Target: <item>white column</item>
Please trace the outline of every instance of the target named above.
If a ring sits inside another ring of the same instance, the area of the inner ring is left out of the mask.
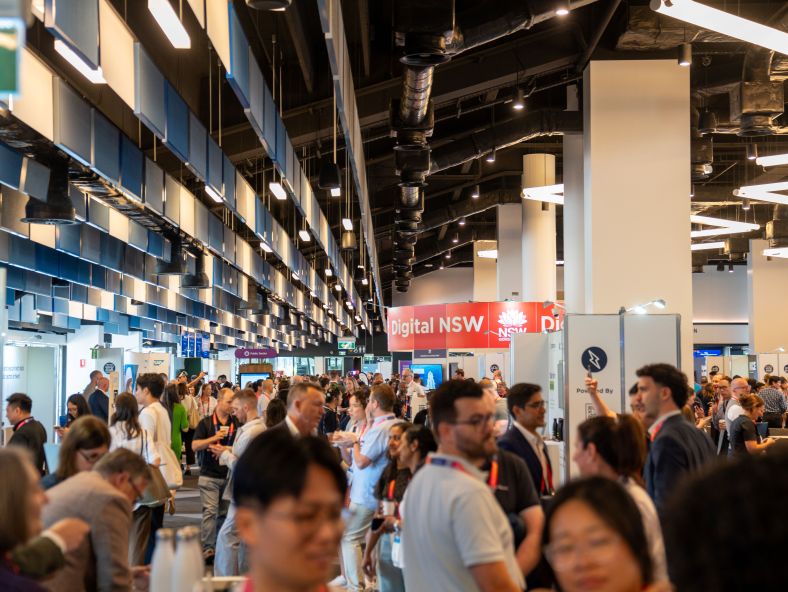
[[[749,315],[749,345],[751,354],[773,352],[779,348],[783,348],[788,352],[788,319],[785,315],[785,291],[788,286],[788,259],[780,258],[767,259],[763,254],[763,250],[769,247],[766,240],[751,240],[747,269],[747,295]]]
[[[563,225],[564,279],[564,300],[567,312],[580,314],[585,313],[585,264],[584,251],[585,247],[584,234],[585,229],[584,218],[583,161],[583,134],[566,134],[563,138],[563,171],[564,193]]]
[[[522,300],[522,290],[523,264],[521,243],[522,239],[522,203],[498,205],[497,220],[498,254],[497,275],[497,300],[503,301],[507,300],[518,301]]]
[[[621,306],[627,307],[660,298],[667,302],[666,313],[680,313],[682,368],[692,374],[692,293],[689,213],[690,209],[689,71],[672,60],[593,61],[584,73],[583,194],[584,233],[580,236],[565,231],[566,261],[574,253],[582,251],[585,313],[616,313]],[[576,222],[576,203],[570,198],[565,204],[565,215]],[[566,271],[570,287],[577,276],[570,277],[570,266]],[[577,300],[567,285],[567,300]]]
[[[523,278],[522,301],[554,301],[556,297],[556,238],[555,205],[545,202],[544,207],[542,202],[524,199],[522,206],[522,238],[521,242],[523,269],[522,274]],[[523,187],[535,187],[555,184],[555,156],[551,154],[528,154],[523,156]]]
[[[473,300],[476,302],[484,302],[495,301],[497,297],[497,260],[493,258],[479,256],[479,251],[494,251],[497,247],[496,241],[474,241],[473,279]]]

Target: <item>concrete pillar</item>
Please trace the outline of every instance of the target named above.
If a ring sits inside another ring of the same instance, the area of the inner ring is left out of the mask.
[[[494,258],[482,257],[478,256],[480,251],[494,251],[497,247],[497,241],[486,240],[474,242],[473,279],[473,300],[477,302],[484,302],[495,301],[497,297],[497,260]]]
[[[522,225],[522,203],[498,205],[497,220],[498,254],[497,277],[497,300],[502,301],[506,300],[517,301],[522,301],[523,264],[521,243],[523,230]]]
[[[523,278],[522,301],[554,301],[556,297],[556,237],[555,204],[524,199],[522,206],[522,238],[521,243],[523,267]],[[535,187],[555,184],[555,156],[551,154],[528,154],[523,156],[523,187]]]
[[[621,306],[628,307],[660,298],[667,302],[666,313],[680,313],[682,368],[692,374],[692,292],[690,238],[690,154],[689,121],[690,106],[689,71],[671,60],[592,61],[584,73],[583,200],[584,233],[579,235],[565,229],[566,297],[575,307],[577,281],[583,286],[584,313],[616,313]],[[568,193],[564,213],[570,224],[578,223],[577,199]],[[565,149],[577,159],[577,150],[570,138]],[[577,273],[578,253],[582,256],[583,277]],[[580,165],[569,161],[564,167],[569,170]]]
[[[566,134],[563,138],[563,171],[564,193],[563,224],[564,248],[564,300],[567,312],[580,314],[585,313],[585,259],[584,255],[585,241],[583,174],[583,134]]]
[[[762,253],[769,246],[766,240],[751,240],[750,245],[750,253],[747,266],[747,294],[749,317],[749,343],[750,353],[766,353],[773,352],[779,348],[785,348],[788,352],[788,323],[785,319],[785,290],[788,285],[788,259],[774,257],[769,260]]]

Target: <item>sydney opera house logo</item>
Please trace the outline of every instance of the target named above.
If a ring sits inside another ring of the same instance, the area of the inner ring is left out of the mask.
[[[512,335],[518,333],[527,332],[527,317],[521,310],[506,310],[501,312],[498,318],[498,323],[499,327],[497,331],[499,341],[510,341]]]

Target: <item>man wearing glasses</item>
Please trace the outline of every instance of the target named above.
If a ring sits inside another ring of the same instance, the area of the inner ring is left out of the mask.
[[[740,398],[750,392],[750,386],[746,379],[741,377],[736,377],[731,382],[731,400],[725,412],[725,427],[727,434],[727,448],[730,449],[730,445],[731,427],[735,419],[744,413],[744,411],[739,402]],[[727,449],[721,453],[727,455]]]
[[[59,592],[78,592],[84,590],[131,590],[133,578],[136,585],[145,584],[146,568],[130,568],[128,560],[129,533],[132,519],[132,507],[141,497],[150,480],[147,462],[137,453],[121,448],[102,456],[91,470],[80,472],[47,491],[48,502],[43,511],[43,523],[48,527],[64,518],[78,518],[89,524],[90,532],[82,545],[66,554],[66,565],[43,584],[46,588]]]
[[[514,419],[512,426],[501,438],[498,443],[499,447],[520,456],[526,463],[535,485],[541,497],[554,495],[553,472],[543,436],[537,431],[545,426],[546,408],[540,385],[525,383],[520,383],[512,386],[506,399],[509,412]]]

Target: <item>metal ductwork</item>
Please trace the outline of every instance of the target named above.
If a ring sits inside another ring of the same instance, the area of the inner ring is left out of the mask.
[[[773,210],[773,219],[766,224],[766,238],[769,242],[769,248],[778,248],[788,246],[788,205],[776,204]]]
[[[691,157],[691,180],[698,181],[707,179],[713,171],[713,142],[711,134],[705,135],[701,128],[701,114],[695,100],[694,96],[691,103],[690,124],[690,137],[691,143],[690,147]],[[704,119],[711,119],[708,116]]]
[[[210,281],[206,272],[206,255],[202,252],[197,254],[195,264],[195,274],[185,274],[181,281],[181,288],[186,288],[205,289],[210,288]]]
[[[158,275],[186,275],[185,254],[183,250],[182,242],[180,237],[174,237],[170,243],[170,260],[166,261],[161,259],[157,260],[155,272]]]
[[[430,215],[425,217],[419,231],[419,233],[437,229],[447,224],[455,223],[461,219],[470,217],[500,205],[521,203],[523,198],[519,191],[507,190],[499,190],[481,194],[479,198],[469,198],[438,210],[431,210]]]
[[[522,116],[498,123],[481,131],[473,133],[464,139],[450,143],[445,147],[432,152],[429,173],[433,174],[480,157],[493,151],[505,148],[536,137],[568,133],[582,133],[582,113],[578,111],[567,111],[546,109],[528,112]]]
[[[25,207],[25,216],[20,220],[25,223],[55,225],[73,224],[77,222],[75,209],[69,195],[69,186],[68,163],[63,159],[57,159],[51,166],[47,193],[45,201],[30,197]]]

